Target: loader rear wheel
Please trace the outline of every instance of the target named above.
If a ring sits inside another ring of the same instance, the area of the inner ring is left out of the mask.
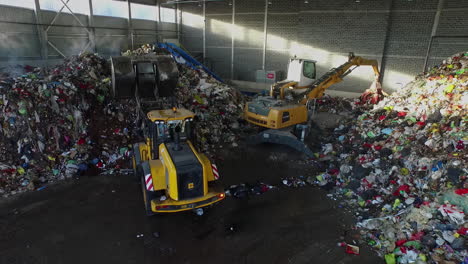
[[[137,166],[137,173],[136,173],[140,180],[143,197],[145,208],[146,215],[151,216],[155,214],[157,214],[151,210],[151,200],[156,199],[157,197],[157,193],[153,191],[148,191],[146,187],[145,177],[150,171],[148,164],[148,162],[145,162]]]
[[[142,175],[141,180],[141,185],[144,202],[145,210],[147,216],[152,216],[156,214],[156,213],[152,211],[151,206],[151,200],[152,200],[156,198],[154,192],[148,190],[147,191],[144,177]]]

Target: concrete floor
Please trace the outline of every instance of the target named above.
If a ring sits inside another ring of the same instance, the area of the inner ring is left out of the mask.
[[[327,198],[325,191],[314,187],[292,188],[282,187],[264,194],[243,199],[228,198],[219,204],[206,210],[204,216],[197,216],[191,212],[147,217],[144,213],[140,188],[130,175],[111,175],[107,176],[87,177],[53,185],[43,190],[18,196],[0,203],[0,263],[155,263],[350,263],[384,263],[375,254],[365,247],[361,247],[361,256],[347,255],[337,244],[352,224],[352,218],[341,211],[335,202]],[[258,148],[234,152],[225,152],[217,163],[222,176],[222,184],[226,186],[236,183],[261,181],[280,186],[281,177],[302,175],[306,171],[292,163],[280,160],[273,161],[267,157],[278,147],[261,146]],[[286,150],[289,159],[298,154]],[[159,233],[159,237],[154,236],[155,231]],[[143,238],[136,237],[143,233]]]

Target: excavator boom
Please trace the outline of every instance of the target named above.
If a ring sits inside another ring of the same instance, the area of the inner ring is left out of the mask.
[[[361,57],[356,57],[351,53],[347,62],[343,64],[336,68],[334,68],[318,79],[311,85],[307,88],[305,92],[301,93],[302,98],[298,103],[304,104],[310,99],[317,98],[321,97],[328,88],[334,84],[338,83],[342,81],[344,77],[351,73],[356,67],[363,66],[372,66],[375,76],[374,82],[379,82],[380,78],[380,72],[378,68],[378,62],[374,60],[365,59]],[[351,67],[356,66],[353,68]]]
[[[273,85],[270,94],[272,96],[279,95],[279,99],[285,99],[287,92],[292,92],[293,98],[297,99],[297,102],[301,104],[306,104],[308,100],[321,97],[328,88],[333,85],[342,81],[344,77],[351,73],[356,68],[360,66],[372,66],[375,76],[374,82],[379,82],[380,78],[380,72],[378,66],[378,62],[375,60],[371,60],[356,56],[351,52],[348,57],[348,61],[341,65],[335,68],[333,68],[311,84],[307,86],[301,87],[297,86],[297,82],[285,82]]]

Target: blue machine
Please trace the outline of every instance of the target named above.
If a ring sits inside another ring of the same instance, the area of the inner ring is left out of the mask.
[[[223,83],[225,82],[217,75],[195,59],[190,55],[182,49],[173,43],[156,43],[157,47],[166,49],[167,50],[177,59],[178,58],[182,58],[185,60],[185,64],[190,67],[194,69],[198,69],[200,67],[208,74],[213,77],[217,80]]]

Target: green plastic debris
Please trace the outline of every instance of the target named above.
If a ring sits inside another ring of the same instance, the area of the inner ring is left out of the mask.
[[[465,69],[461,69],[457,71],[456,70],[456,74],[460,75],[464,73],[465,73],[466,70]]]
[[[427,258],[425,254],[420,253],[418,256],[419,256],[419,259],[425,262],[427,261]]]
[[[105,96],[103,95],[98,95],[97,98],[98,102],[103,103],[104,102]]]
[[[67,164],[76,164],[78,163],[74,160],[69,160],[68,159]]]
[[[444,90],[444,92],[449,93],[450,93],[454,90],[455,86],[456,85],[451,84],[447,86]]]
[[[455,205],[459,208],[463,209],[464,212],[468,212],[468,196],[462,196],[457,194],[452,190],[445,193],[439,198],[439,202],[442,203],[444,203],[444,201],[448,201],[450,204]]]
[[[408,247],[412,247],[416,249],[420,249],[422,247],[420,242],[418,241],[409,241],[403,244],[405,245],[403,246]]]
[[[194,98],[199,104],[203,104],[204,102],[202,98],[198,95],[194,95]]]
[[[415,123],[417,122],[417,119],[414,117],[406,117],[406,120],[410,122]]]
[[[23,167],[18,167],[17,170],[17,172],[21,175],[25,173],[25,171]]]
[[[376,135],[371,131],[370,130],[367,134],[368,137],[370,138],[374,138]]]
[[[394,107],[392,106],[386,106],[385,105],[384,110],[390,111],[393,110]]]
[[[365,113],[363,114],[358,117],[358,120],[363,120],[368,117],[368,114]]]
[[[27,110],[25,108],[21,107],[22,108],[18,108],[20,109],[18,110],[21,115],[23,115],[27,114]]]
[[[128,149],[127,147],[123,147],[119,149],[119,151],[120,155],[124,155],[125,153]]]
[[[59,170],[55,169],[53,169],[52,172],[54,176],[57,176],[59,174]]]
[[[362,207],[364,207],[366,203],[364,199],[362,199],[359,195],[358,200],[358,204]]]
[[[454,66],[451,64],[447,65],[448,70],[449,69],[452,69]]]
[[[393,254],[389,254],[385,255],[385,258],[386,264],[396,264],[396,259],[395,254],[391,253]]]
[[[394,202],[393,207],[393,209],[395,209],[401,205],[401,201],[398,199],[397,198]]]
[[[405,176],[409,174],[409,170],[406,168],[401,168],[400,171],[401,174]]]

